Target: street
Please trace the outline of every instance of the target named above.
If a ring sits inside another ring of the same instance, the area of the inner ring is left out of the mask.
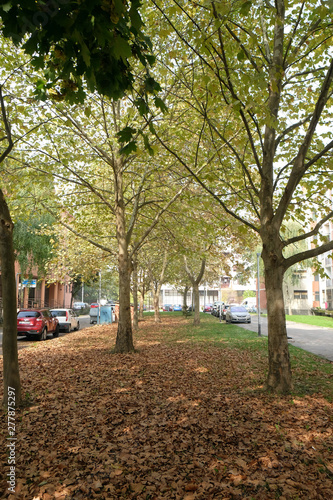
[[[333,329],[315,326],[287,321],[287,328],[288,340],[290,344],[322,357],[333,362]],[[254,332],[258,332],[258,316],[253,314],[251,324],[239,324],[241,327]],[[24,337],[18,337],[18,350],[27,347],[35,342],[34,340],[28,340]],[[84,329],[91,326],[89,315],[79,317],[80,323],[80,330]],[[263,336],[267,336],[267,317],[261,317],[261,333]],[[60,331],[59,337],[61,337],[70,334]],[[2,345],[2,327],[0,330],[0,346]],[[47,340],[52,340],[52,336],[50,335]],[[0,356],[2,354],[2,348],[0,347]]]
[[[331,361],[333,361],[333,329],[292,322],[293,321],[287,321],[287,333],[290,344],[322,357]],[[258,315],[253,315],[251,324],[240,324],[239,326],[258,333]],[[261,334],[267,336],[268,332],[267,323],[267,317],[261,317]]]
[[[18,349],[21,349],[29,346],[36,342],[36,340],[27,340],[27,338],[23,336],[19,336],[17,337],[18,345]],[[86,316],[79,316],[80,327],[80,331],[86,328],[91,326],[90,323],[90,319],[89,315],[84,315]],[[0,354],[2,357],[2,326],[0,329]],[[70,333],[67,333],[61,330],[58,337],[62,337],[66,335],[70,335]],[[53,336],[49,335],[47,339],[47,341],[48,341],[52,340]]]

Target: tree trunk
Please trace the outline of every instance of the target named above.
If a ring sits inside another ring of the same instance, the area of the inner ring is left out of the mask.
[[[121,165],[118,165],[115,177],[115,202],[116,224],[116,231],[118,246],[118,259],[119,281],[119,320],[115,348],[114,353],[125,353],[134,352],[132,325],[130,301],[130,288],[131,264],[128,252],[128,244],[126,231],[125,214],[125,206],[123,198],[122,173]]]
[[[8,406],[8,394],[11,389],[15,394],[15,405],[19,406],[21,402],[21,388],[19,371],[17,341],[17,324],[15,262],[13,243],[13,226],[8,207],[1,190],[0,191],[0,256],[3,305],[3,337],[2,339],[3,361],[4,392],[3,405]]]
[[[200,323],[200,308],[199,303],[200,305],[199,296],[199,285],[203,277],[205,269],[205,265],[206,261],[204,257],[201,261],[201,266],[199,274],[196,279],[188,266],[186,257],[184,256],[185,269],[188,276],[191,282],[193,288],[194,302],[194,323],[193,321],[194,326],[198,326]]]
[[[140,292],[139,301],[139,320],[143,320],[144,318],[144,297],[142,292]]]
[[[115,347],[114,352],[117,353],[125,353],[134,352],[131,314],[130,299],[130,274],[129,263],[124,259],[119,259],[119,314],[118,327]]]
[[[184,314],[186,313],[187,309],[187,295],[189,288],[188,286],[185,286],[183,294],[183,305],[182,309]]]
[[[193,324],[197,327],[200,323],[200,309],[199,290],[199,285],[198,283],[194,283],[193,285],[194,305],[194,320]]]
[[[150,276],[151,283],[151,287],[153,291],[154,299],[153,297],[154,303],[154,318],[156,323],[161,322],[159,307],[159,302],[162,284],[164,283],[164,277],[168,262],[167,258],[168,256],[168,249],[166,248],[164,252],[163,260],[160,274],[158,278],[154,278],[154,276],[151,267],[148,271]]]
[[[138,330],[138,284],[137,265],[137,261],[135,258],[133,261],[133,271],[132,275],[133,279],[132,278],[133,286],[133,291],[132,289],[133,297],[133,304],[134,308],[133,323],[133,328],[134,330]]]
[[[283,294],[283,277],[285,271],[283,265],[273,258],[276,256],[271,253],[268,257],[263,255],[265,267],[265,279],[267,302],[268,330],[268,345],[269,367],[267,382],[267,390],[284,394],[289,393],[292,387],[292,380],[286,326],[284,301]]]
[[[159,300],[160,290],[159,288],[156,292],[154,289],[154,317],[155,323],[157,323],[161,322],[161,320],[159,308]]]

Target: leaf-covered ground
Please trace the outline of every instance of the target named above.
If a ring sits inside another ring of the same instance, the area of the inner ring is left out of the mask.
[[[262,389],[266,361],[250,352],[229,349],[206,342],[200,344],[189,341],[171,341],[182,319],[164,317],[162,327],[156,327],[150,319],[140,323],[140,332],[135,335],[137,352],[132,355],[115,355],[110,352],[115,340],[116,326],[97,326],[56,339],[38,343],[19,352],[23,392],[33,400],[32,405],[16,412],[17,441],[16,446],[16,493],[11,495],[7,489],[6,418],[2,418],[1,478],[0,490],[3,498],[18,499],[187,499],[326,499],[333,499],[333,461],[332,404],[319,394],[305,397],[276,397],[265,394]]]

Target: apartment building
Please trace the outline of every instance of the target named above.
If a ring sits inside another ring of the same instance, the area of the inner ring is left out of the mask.
[[[31,275],[29,276],[22,274],[18,264],[16,261],[15,267],[17,308],[50,307],[48,308],[61,307],[67,308],[71,307],[72,295],[72,286],[70,282],[60,282],[48,283],[46,278],[40,279],[36,269],[33,269]],[[2,290],[1,279],[0,282],[0,307],[2,310]]]

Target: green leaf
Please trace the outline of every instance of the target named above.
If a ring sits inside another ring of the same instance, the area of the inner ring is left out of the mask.
[[[152,122],[149,122],[149,129],[151,133],[155,135],[156,132],[154,126]]]
[[[145,90],[149,93],[153,93],[158,92],[162,90],[158,82],[152,77],[148,77],[145,81]]]
[[[243,50],[240,50],[237,54],[237,58],[239,61],[243,61],[245,58],[245,54]]]
[[[249,13],[250,9],[252,5],[252,2],[250,1],[245,1],[241,7],[240,11],[242,15],[247,16]]]
[[[122,148],[120,149],[120,153],[124,155],[128,155],[131,153],[136,151],[137,149],[137,145],[135,141],[131,141]]]
[[[143,135],[144,141],[145,149],[148,150],[150,156],[153,156],[154,155],[154,151],[150,145],[149,140],[147,135]]]
[[[168,109],[164,102],[161,98],[157,97],[154,98],[155,106],[160,109],[161,109],[162,112],[165,113],[169,110]]]
[[[136,129],[128,126],[126,127],[117,133],[117,136],[120,143],[125,143],[131,141],[133,136],[136,132]]]
[[[114,52],[117,59],[122,59],[124,62],[133,55],[132,54],[131,48],[127,41],[120,37],[116,37],[114,40]]]
[[[3,11],[6,12],[7,12],[12,8],[12,4],[9,2],[5,4],[4,4],[1,6]]]
[[[135,100],[134,103],[138,109],[139,112],[141,116],[142,116],[148,113],[149,109],[147,104],[145,100],[143,98],[139,98]]]

